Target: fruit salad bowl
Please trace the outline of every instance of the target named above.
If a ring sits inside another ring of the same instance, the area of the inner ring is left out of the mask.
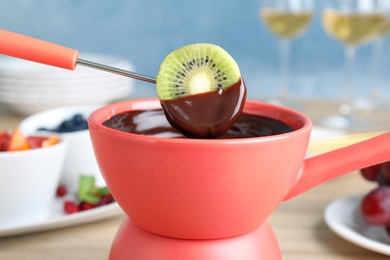
[[[86,120],[91,113],[99,107],[95,105],[78,105],[72,106],[61,107],[40,112],[27,117],[20,123],[20,127],[24,133],[31,134],[38,132],[51,133],[56,133],[64,140],[68,141],[68,149],[60,182],[66,186],[70,192],[76,192],[78,187],[79,177],[82,173],[90,176],[94,176],[100,186],[104,183],[98,167],[93,151]]]
[[[1,211],[0,218],[0,228],[10,227],[20,225],[27,224],[43,220],[49,216],[51,207],[60,178],[63,164],[65,157],[67,145],[66,141],[62,141],[52,146],[21,151],[6,151],[0,152],[0,207]]]

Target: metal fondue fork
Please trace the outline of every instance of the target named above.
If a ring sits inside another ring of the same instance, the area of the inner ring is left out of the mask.
[[[108,72],[128,77],[147,82],[155,84],[156,83],[156,79],[152,77],[140,74],[134,72],[121,69],[109,66],[94,62],[78,58],[77,60],[77,64],[88,67]]]

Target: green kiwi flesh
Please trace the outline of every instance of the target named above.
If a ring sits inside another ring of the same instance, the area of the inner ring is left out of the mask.
[[[172,52],[165,58],[160,67],[156,80],[156,88],[158,96],[161,100],[169,100],[211,91],[221,90],[221,91],[238,82],[240,78],[240,71],[238,66],[234,59],[223,49],[217,45],[205,43],[198,43],[185,46]]]

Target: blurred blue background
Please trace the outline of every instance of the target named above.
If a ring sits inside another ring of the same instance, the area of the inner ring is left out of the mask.
[[[250,0],[218,1],[201,0],[193,1],[171,0],[160,1],[144,0],[42,0],[38,1],[28,0],[14,0],[12,1],[0,1],[0,28],[13,31],[53,42],[79,50],[81,55],[92,52],[117,55],[130,60],[134,65],[138,73],[155,76],[161,62],[169,52],[186,44],[198,42],[208,42],[217,44],[223,47],[236,59],[247,85],[249,99],[263,99],[272,98],[276,93],[276,87],[278,83],[279,61],[277,38],[269,32],[259,18],[260,1]],[[341,97],[344,80],[344,59],[343,46],[326,35],[320,21],[321,1],[314,1],[316,5],[314,18],[306,33],[301,37],[293,41],[291,48],[292,53],[290,62],[291,74],[289,87],[293,97],[297,99],[337,99]],[[372,80],[372,43],[358,48],[356,74],[356,96],[367,96]],[[148,83],[136,82],[134,97],[155,97],[155,87]],[[385,73],[389,67],[389,59],[385,59],[381,80],[382,86],[387,88],[389,76]],[[390,45],[385,41],[383,53],[387,55]]]

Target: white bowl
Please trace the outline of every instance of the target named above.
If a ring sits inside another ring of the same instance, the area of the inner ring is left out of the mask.
[[[14,101],[12,100],[4,100],[0,98],[0,101],[4,107],[18,114],[23,115],[29,116],[33,114],[38,113],[49,110],[58,108],[59,107],[80,105],[80,103],[74,100],[67,100],[63,101],[60,105],[54,101],[37,102],[29,100],[25,101],[19,100]],[[100,98],[91,99],[87,100],[84,100],[83,105],[103,106],[109,103],[107,100]]]
[[[67,142],[61,141],[60,143],[49,147],[13,152],[0,152],[0,207],[1,211],[0,216],[0,228],[22,225],[44,220],[49,216],[56,189],[58,185],[66,152]]]
[[[79,176],[83,174],[95,177],[98,185],[106,185],[101,174],[95,158],[88,129],[79,131],[59,134],[60,137],[68,142],[68,148],[60,182],[68,187],[70,192],[76,192],[78,188]],[[57,127],[62,122],[67,119],[69,119],[76,114],[81,114],[87,119],[89,115],[100,106],[72,106],[53,109],[34,114],[26,118],[20,123],[20,127],[23,132],[31,134],[37,132],[39,128],[44,127],[50,129]]]

